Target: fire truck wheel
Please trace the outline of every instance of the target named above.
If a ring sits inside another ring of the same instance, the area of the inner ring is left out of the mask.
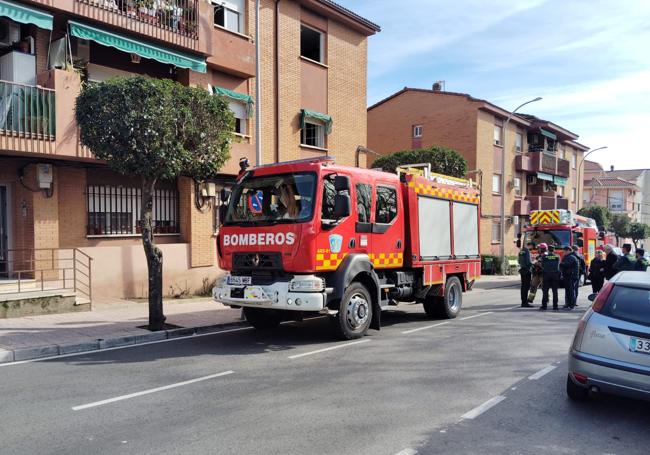
[[[338,313],[331,321],[335,332],[338,337],[345,339],[354,339],[362,337],[365,335],[372,321],[372,300],[368,291],[364,285],[358,282],[353,282],[348,287],[341,300]]]
[[[282,321],[282,315],[279,311],[260,308],[243,307],[243,309],[246,319],[251,325],[257,329],[271,329],[277,327]]]
[[[444,297],[429,297],[424,303],[424,307],[426,314],[432,317],[440,317],[448,319],[453,319],[459,314],[462,306],[462,288],[460,280],[456,277],[451,277],[447,280],[445,288]]]

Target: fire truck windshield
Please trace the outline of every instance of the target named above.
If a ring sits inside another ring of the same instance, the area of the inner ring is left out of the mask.
[[[269,224],[303,222],[312,219],[316,182],[316,173],[294,173],[246,178],[234,188],[223,225],[264,225]]]
[[[533,230],[525,232],[524,241],[524,246],[532,242],[536,248],[541,243],[545,243],[549,245],[553,245],[557,248],[568,246],[570,246],[571,230]]]

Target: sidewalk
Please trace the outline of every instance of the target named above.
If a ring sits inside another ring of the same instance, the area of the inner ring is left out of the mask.
[[[56,314],[7,319],[0,319],[0,363],[32,359],[141,343],[219,330],[223,325],[241,324],[240,311],[218,304],[208,297],[199,299],[177,300],[165,301],[164,306],[168,324],[173,324],[181,328],[158,332],[152,332],[137,327],[148,324],[148,306],[146,302],[127,301],[123,300],[93,304],[93,310],[88,312]]]
[[[517,274],[513,275],[482,275],[481,278],[476,281],[472,289],[475,290],[491,290],[495,289],[516,287],[520,286],[520,276]]]

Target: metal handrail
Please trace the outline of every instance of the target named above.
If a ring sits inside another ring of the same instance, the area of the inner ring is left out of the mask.
[[[92,257],[77,248],[44,248],[30,249],[23,248],[0,250],[0,278],[10,279],[12,285],[14,281],[18,288],[7,291],[20,293],[38,290],[70,290],[86,298],[92,302]],[[26,283],[36,282],[37,288],[26,289]]]
[[[16,135],[39,139],[54,140],[56,131],[55,90],[43,87],[0,80],[0,133],[10,135]]]

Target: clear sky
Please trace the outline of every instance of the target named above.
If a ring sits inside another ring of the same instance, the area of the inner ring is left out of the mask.
[[[347,7],[380,25],[383,31],[369,39],[369,72],[368,101],[370,105],[405,87],[430,88],[435,80],[446,80],[446,90],[467,93],[490,101],[509,110],[530,99],[541,96],[542,100],[525,107],[523,111],[551,121],[580,135],[578,141],[592,148],[607,146],[606,150],[594,152],[590,157],[607,167],[614,165],[617,169],[650,167],[650,0],[339,0]]]

